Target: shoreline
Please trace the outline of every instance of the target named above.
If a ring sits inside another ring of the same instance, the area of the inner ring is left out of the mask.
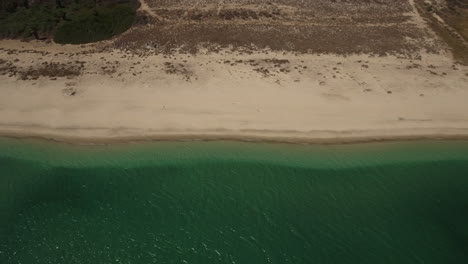
[[[73,136],[72,131],[68,133],[55,133],[51,130],[48,132],[36,132],[16,130],[17,131],[0,129],[0,137],[20,140],[25,139],[35,139],[75,145],[101,145],[122,144],[144,142],[180,142],[203,141],[227,141],[257,143],[298,144],[315,145],[331,145],[356,144],[407,141],[426,141],[449,140],[468,140],[468,129],[441,129],[437,128],[433,129],[428,128],[426,129],[389,130],[333,131],[311,131],[307,132],[293,131],[192,131],[169,131],[149,133],[148,134],[93,136]]]

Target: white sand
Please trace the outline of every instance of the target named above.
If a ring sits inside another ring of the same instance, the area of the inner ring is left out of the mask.
[[[91,142],[142,139],[234,139],[302,142],[345,141],[420,138],[468,138],[468,67],[454,64],[448,55],[424,55],[421,60],[400,59],[395,57],[374,57],[367,55],[340,56],[332,55],[296,55],[270,52],[245,55],[231,53],[209,54],[193,56],[181,55],[165,58],[161,55],[144,57],[132,56],[122,57],[123,53],[116,52],[98,53],[70,57],[70,53],[86,49],[74,46],[47,45],[37,42],[0,41],[0,47],[11,49],[49,50],[51,54],[44,56],[36,53],[8,54],[1,50],[0,58],[8,61],[19,60],[15,65],[26,68],[30,66],[35,67],[45,61],[51,62],[86,61],[85,71],[73,79],[42,77],[37,80],[20,80],[16,77],[0,76],[0,134],[6,136],[33,136],[72,141],[87,141]],[[165,71],[165,62],[182,63],[191,76],[187,82],[185,74],[170,74]],[[290,72],[284,73],[263,59],[289,59],[289,64],[283,64]],[[120,63],[114,74],[103,74],[101,69],[108,61]],[[231,65],[223,60],[235,61],[241,59],[258,61],[258,66],[242,63]],[[253,69],[266,67],[272,75],[266,77]],[[64,93],[64,88],[72,88],[77,93],[72,97]],[[407,69],[416,62],[419,67]]]

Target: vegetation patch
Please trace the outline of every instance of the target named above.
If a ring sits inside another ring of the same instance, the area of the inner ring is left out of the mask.
[[[176,64],[169,62],[165,62],[164,65],[166,74],[170,74],[181,75],[185,81],[190,81],[194,74],[193,72],[185,67],[184,64]]]
[[[98,7],[86,9],[80,9],[70,12],[69,21],[66,21],[60,24],[55,33],[54,40],[59,43],[64,43],[77,44],[93,42],[108,39],[127,30],[132,25],[135,18],[135,9],[128,5],[114,5],[116,6],[104,7]]]
[[[19,71],[19,75],[22,80],[35,80],[41,77],[49,77],[53,78],[60,77],[64,77],[77,76],[81,74],[81,70],[83,66],[79,65],[69,65],[62,63],[44,63],[40,67],[34,68],[31,67],[27,69]]]
[[[28,37],[44,38],[51,34],[53,31],[61,21],[64,16],[66,11],[61,9],[50,9],[44,5],[39,5],[32,8],[19,8],[12,12],[3,12],[0,16],[0,37],[13,38],[30,38]]]
[[[416,2],[419,12],[426,20],[431,27],[441,39],[443,39],[451,49],[454,59],[459,63],[466,65],[468,65],[468,47],[463,40],[468,40],[468,3],[458,0],[448,0],[446,6],[442,6],[433,5],[432,3],[421,0],[417,0]],[[455,35],[442,25],[432,14],[433,13],[439,15],[449,26],[456,30],[459,36]],[[460,35],[463,39],[459,39]]]
[[[29,38],[44,39],[53,38],[56,42],[64,44],[80,44],[93,42],[108,39],[127,30],[133,24],[136,14],[136,10],[135,6],[128,4],[114,4],[98,5],[90,3],[82,3],[78,4],[74,4],[64,7],[51,7],[47,5],[37,5],[28,8],[24,7],[18,7],[13,10],[0,12],[0,37],[7,38]]]
[[[27,68],[19,67],[15,65],[11,62],[0,60],[0,75],[7,75],[10,77],[16,77],[22,80],[36,80],[42,77],[48,77],[52,80],[55,80],[60,77],[70,77],[79,76],[84,68],[83,64],[79,62],[75,62],[74,64],[56,63],[51,63],[45,62],[40,65],[33,67],[31,66]]]

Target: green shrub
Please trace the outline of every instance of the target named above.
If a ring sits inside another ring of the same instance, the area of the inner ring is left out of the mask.
[[[100,7],[80,9],[66,14],[69,21],[65,21],[59,25],[55,33],[54,41],[58,43],[80,44],[93,42],[108,39],[127,30],[132,25],[135,18],[135,10],[133,7],[126,5],[117,5],[109,7]]]
[[[29,37],[36,33],[40,34],[43,33],[50,33],[59,23],[63,15],[63,11],[56,9],[49,9],[44,6],[37,6],[31,9],[19,8],[16,12],[4,15],[0,22],[0,36],[5,37],[17,38],[18,37]]]
[[[129,5],[121,4],[106,6],[98,6],[88,3],[69,5],[65,8],[53,8],[42,5],[37,5],[29,9],[23,8],[17,8],[15,12],[0,12],[0,37],[19,38],[40,37],[54,35],[54,40],[59,43],[78,44],[93,42],[111,38],[113,36],[122,33],[132,25],[136,15],[135,8]]]

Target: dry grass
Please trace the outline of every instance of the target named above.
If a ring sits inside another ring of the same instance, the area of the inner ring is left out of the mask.
[[[152,22],[143,16],[140,20],[142,25],[137,25],[130,31],[116,38],[112,47],[145,53],[170,53],[177,50],[195,54],[201,47],[215,52],[220,48],[230,48],[247,53],[252,50],[265,49],[296,52],[349,54],[368,53],[377,55],[396,54],[417,59],[419,50],[437,51],[433,44],[424,40],[428,36],[425,31],[411,23],[411,17],[407,14],[412,10],[407,0],[382,1],[378,0],[364,0],[344,1],[325,0],[303,1],[299,0],[255,1],[246,0],[228,1],[208,0],[195,1],[183,0],[146,0],[152,9],[164,21]]]
[[[28,68],[24,70],[20,70],[19,73],[20,78],[24,80],[33,79],[37,79],[40,77],[49,77],[53,78],[60,77],[66,77],[77,76],[81,74],[81,70],[82,66],[65,64],[61,63],[45,63],[40,66],[35,68],[34,67]]]
[[[66,64],[64,63],[49,63],[45,62],[42,64],[32,67],[24,68],[15,64],[15,63],[10,61],[0,60],[0,75],[7,75],[10,77],[16,77],[22,80],[36,80],[42,77],[48,77],[52,79],[52,80],[61,77],[67,77],[67,78],[80,75],[84,67],[83,64],[77,63]]]
[[[454,59],[461,64],[468,65],[468,46],[455,35],[448,30],[432,16],[431,12],[436,12],[448,25],[454,29],[466,40],[468,40],[468,9],[456,6],[451,8],[438,8],[429,4],[422,0],[417,0],[416,2],[418,10],[433,30],[437,33],[440,38],[444,40],[451,49]]]

